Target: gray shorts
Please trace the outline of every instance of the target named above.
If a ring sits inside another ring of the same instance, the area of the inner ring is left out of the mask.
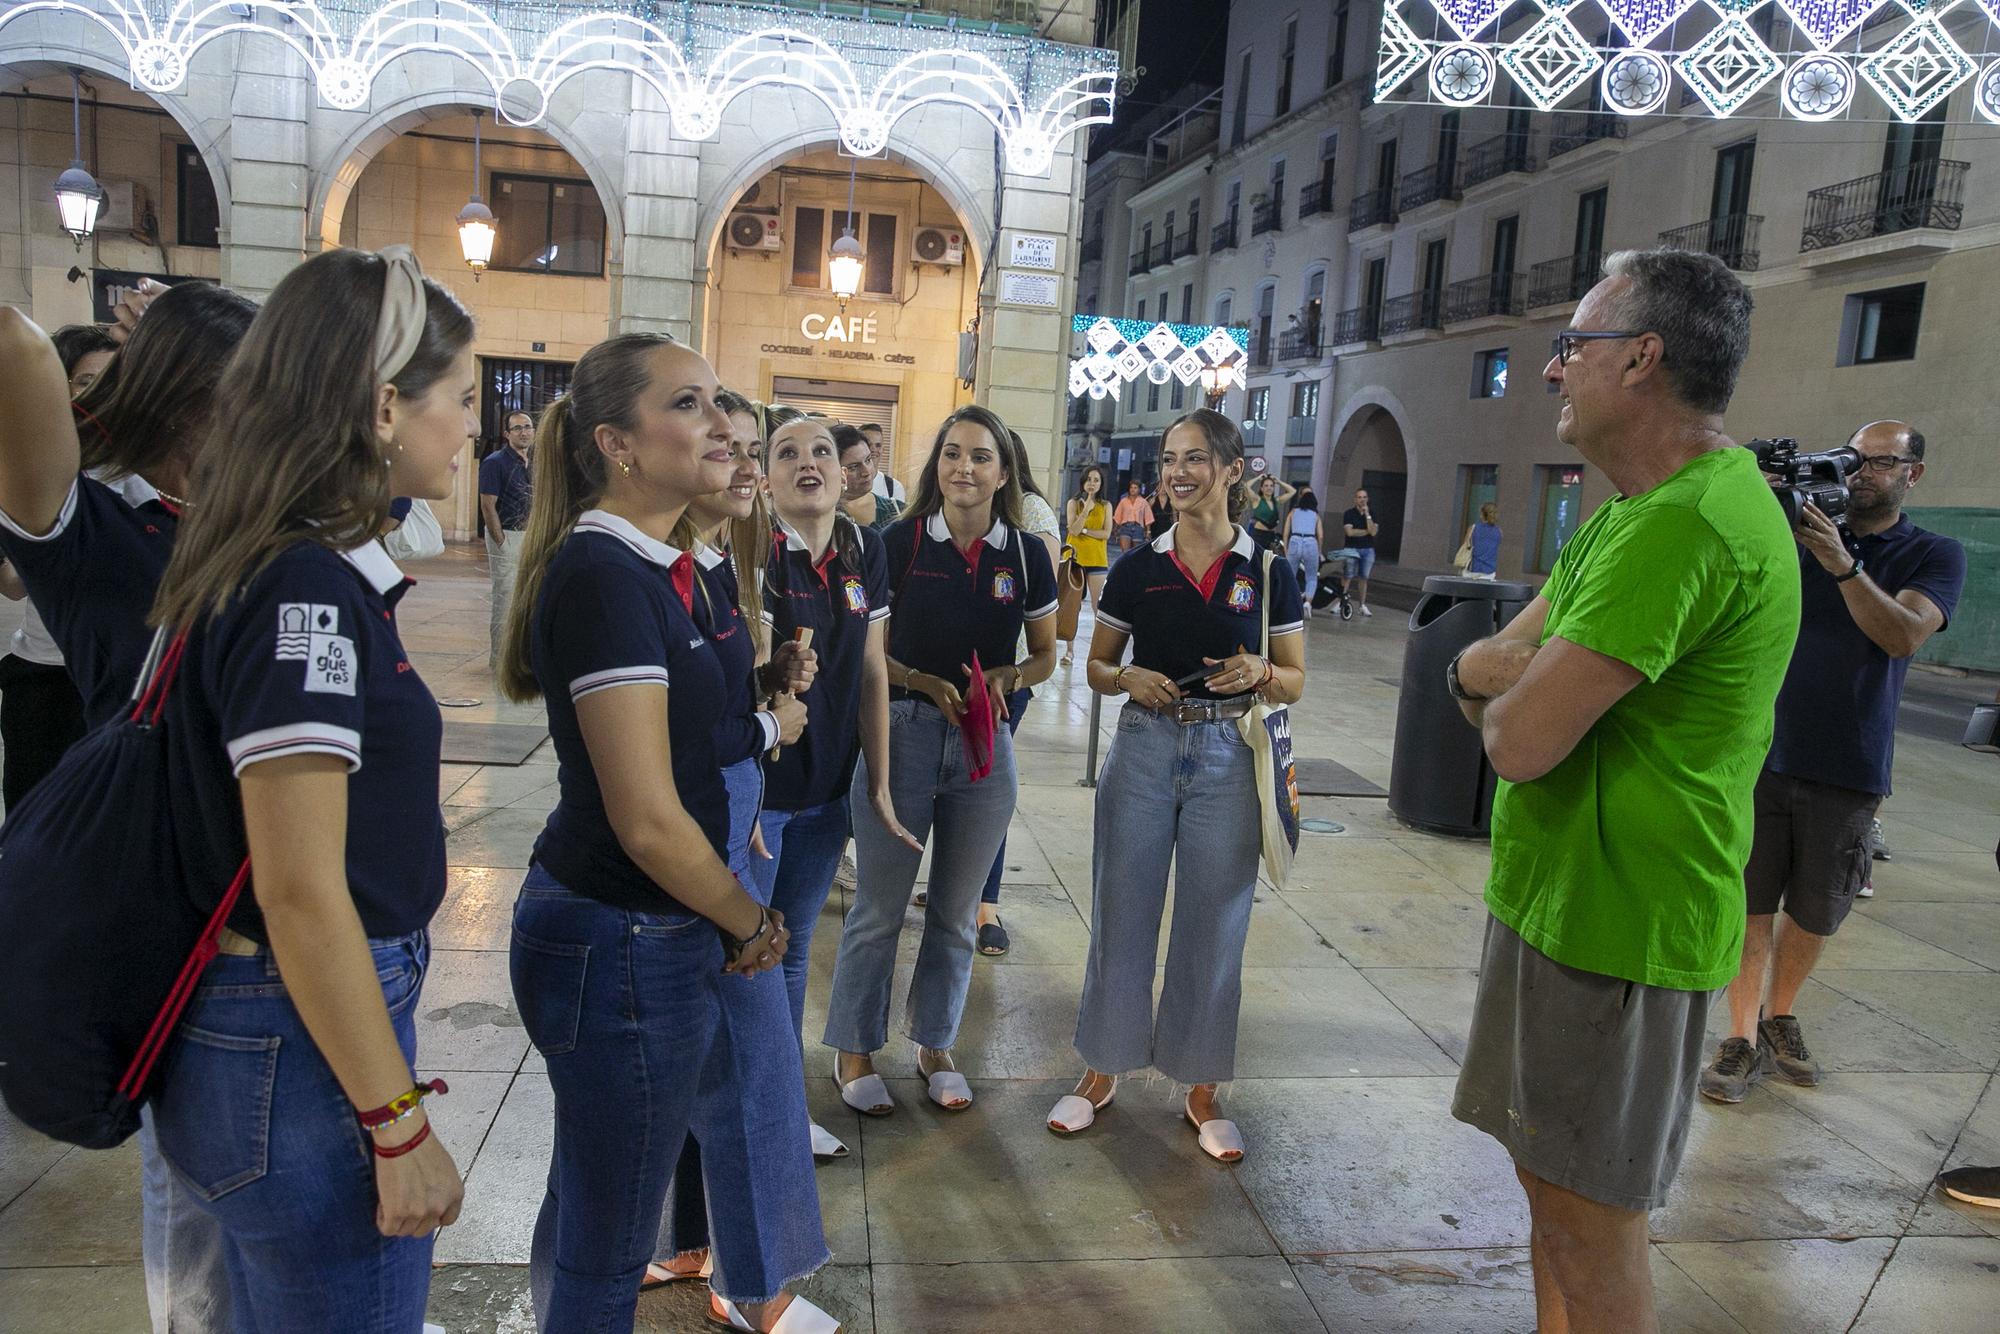
[[[1569,967],[1544,956],[1499,919],[1489,916],[1471,1030],[1452,1108],[1454,1117],[1497,1138],[1521,1167],[1540,1179],[1613,1207],[1645,1212],[1662,1206],[1685,1149],[1691,1104],[1704,1058],[1704,1031],[1713,992],[1692,992],[1651,986]]]
[[[1753,848],[1745,872],[1747,913],[1772,916],[1781,909],[1806,931],[1817,936],[1833,936],[1853,906],[1869,867],[1871,825],[1883,799],[1878,795],[1767,771],[1762,772],[1755,787]]]

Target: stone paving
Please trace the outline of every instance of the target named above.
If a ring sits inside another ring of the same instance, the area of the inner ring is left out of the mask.
[[[1056,1139],[1043,1116],[1079,1070],[1070,1042],[1089,922],[1090,798],[1081,788],[1091,708],[1079,663],[1039,692],[1018,739],[1022,783],[1002,894],[1013,953],[977,965],[958,1055],[978,1102],[949,1118],[925,1101],[907,1048],[883,1053],[900,1112],[865,1123],[841,1106],[817,1043],[806,1056],[812,1110],[856,1151],[818,1174],[834,1262],[803,1289],[855,1331],[1526,1331],[1534,1327],[1524,1204],[1505,1155],[1447,1112],[1477,974],[1486,845],[1414,833],[1375,800],[1307,799],[1307,813],[1345,823],[1344,835],[1307,835],[1292,890],[1259,889],[1247,957],[1239,1075],[1225,1103],[1248,1137],[1248,1159],[1231,1169],[1201,1155],[1167,1088],[1131,1083],[1088,1135]],[[1697,1103],[1688,1158],[1670,1204],[1653,1217],[1653,1269],[1666,1331],[1992,1331],[2000,1287],[2000,1214],[1954,1203],[1930,1185],[1941,1166],[2000,1159],[2000,880],[1993,863],[2000,761],[1906,736],[1885,821],[1896,860],[1876,867],[1877,892],[1836,938],[1798,1008],[1829,1077],[1817,1090],[1764,1084],[1736,1109]],[[547,745],[519,767],[445,765],[441,795],[450,831],[450,893],[433,926],[434,961],[421,1007],[421,1069],[448,1077],[453,1093],[435,1105],[438,1131],[468,1175],[464,1217],[440,1237],[430,1317],[455,1334],[532,1331],[524,1268],[550,1146],[551,1090],[513,1008],[506,968],[511,906],[534,837],[556,796]],[[143,1330],[136,1153],[68,1151],[0,1118],[0,1326],[12,1334]],[[1333,759],[1387,786],[1403,618],[1384,608],[1372,620],[1309,626],[1310,689],[1295,724],[1299,754]],[[460,549],[424,566],[400,616],[407,646],[436,693],[484,700],[452,718],[534,722],[539,711],[497,702],[486,668],[486,579],[476,556]],[[701,1292],[685,1287],[642,1298],[640,1329],[703,1329]],[[836,895],[817,938],[807,1031],[819,1031],[843,904]]]

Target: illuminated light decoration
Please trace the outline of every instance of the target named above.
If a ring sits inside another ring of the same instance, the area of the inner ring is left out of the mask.
[[[1858,30],[1887,0],[1775,0],[1798,30],[1804,33],[1817,50],[1827,50]]]
[[[1434,0],[1434,8],[1447,25],[1463,39],[1469,43],[1511,4],[1513,0]]]
[[[1617,27],[1625,33],[1631,46],[1635,48],[1644,46],[1673,24],[1694,4],[1696,0],[1597,0],[1598,4]]]
[[[674,134],[696,140],[714,136],[730,101],[758,87],[777,87],[813,96],[828,109],[847,152],[869,157],[883,152],[898,119],[925,105],[957,105],[985,117],[1002,143],[1008,170],[1021,175],[1048,175],[1057,145],[1090,126],[1111,123],[1118,73],[1113,53],[967,27],[889,24],[859,17],[792,12],[736,4],[654,0],[638,14],[585,6],[580,0],[484,9],[466,0],[380,0],[372,11],[342,0],[291,0],[227,6],[208,0],[95,0],[87,6],[62,0],[0,0],[0,29],[23,15],[72,15],[105,29],[125,55],[134,88],[166,94],[184,87],[194,55],[209,43],[232,34],[258,34],[286,44],[304,60],[324,103],[340,111],[365,108],[384,68],[408,53],[439,53],[467,63],[493,91],[495,111],[514,124],[536,124],[546,113],[550,97],[567,80],[592,69],[621,72],[651,87],[669,108]]]
[[[1381,102],[1429,59],[1429,48],[1400,16],[1392,4],[1385,4],[1383,9],[1377,69],[1373,87],[1373,99]]]
[[[1975,73],[1977,64],[1954,42],[1934,15],[1920,19],[1887,44],[1858,63],[1859,73],[1904,121],[1917,121]]]
[[[1786,110],[1794,117],[1808,121],[1825,121],[1841,115],[1851,103],[1856,86],[1855,74],[1845,61],[1835,56],[1821,53],[1805,56],[1794,62],[1785,77],[1782,98]]]
[[[1974,90],[1974,109],[1989,122],[2000,123],[2000,59],[1987,66]]]
[[[1495,75],[1495,61],[1480,47],[1469,42],[1446,47],[1432,62],[1429,75],[1431,92],[1439,101],[1455,106],[1471,105],[1483,99],[1492,87]]]
[[[1072,334],[1081,335],[1091,352],[1070,362],[1067,385],[1072,396],[1102,399],[1120,390],[1124,384],[1144,378],[1149,384],[1164,385],[1175,380],[1188,387],[1200,383],[1213,399],[1232,385],[1245,385],[1244,369],[1247,362],[1248,328],[1225,326],[1197,326],[1129,320],[1081,314],[1072,318]]]
[[[1732,16],[1709,32],[1701,41],[1671,62],[1684,81],[1717,117],[1728,117],[1783,68],[1781,60],[1769,50],[1741,17]]]
[[[1559,13],[1549,11],[1515,42],[1504,45],[1498,61],[1540,110],[1549,111],[1594,75],[1603,63],[1603,56],[1588,44],[1569,21]]]
[[[1601,92],[1606,106],[1621,115],[1632,116],[1648,115],[1658,111],[1667,98],[1670,73],[1664,59],[1651,51],[1626,51],[1612,58],[1605,67],[1601,81]]]
[[[63,230],[71,236],[79,253],[83,241],[93,234],[104,196],[103,190],[88,171],[83,160],[80,103],[80,72],[72,70],[73,145],[74,153],[71,165],[56,178],[53,189]]]
[[[474,158],[472,191],[468,202],[457,215],[456,222],[464,260],[473,271],[476,282],[490,263],[496,237],[496,217],[483,201],[479,190],[482,179],[480,125],[481,113],[475,109],[473,114],[474,132]]]

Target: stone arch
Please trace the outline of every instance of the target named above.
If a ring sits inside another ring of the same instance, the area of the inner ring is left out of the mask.
[[[1417,473],[1409,413],[1398,397],[1382,385],[1368,385],[1355,390],[1345,398],[1335,419],[1338,423],[1323,471],[1314,478],[1321,497],[1336,497],[1335,482],[1344,491],[1363,484],[1362,472],[1372,463],[1401,463],[1405,482],[1394,535],[1385,530],[1377,545],[1384,548],[1383,559],[1396,560],[1403,535],[1408,528],[1417,495],[1406,480]]]

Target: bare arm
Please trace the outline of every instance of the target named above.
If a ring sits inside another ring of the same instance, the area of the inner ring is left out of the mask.
[[[1459,680],[1462,688],[1481,698],[1460,702],[1461,709],[1473,726],[1482,726],[1487,703],[1508,691],[1519,681],[1536,654],[1551,606],[1544,597],[1538,595],[1498,634],[1469,646],[1459,658]]]
[[[1635,667],[1557,636],[1535,653],[1516,685],[1485,706],[1482,724],[1484,746],[1497,774],[1513,782],[1525,782],[1540,778],[1561,763],[1607,711],[1646,678]]]
[[[1029,654],[1018,666],[1017,688],[1031,687],[1047,680],[1052,673],[1056,662],[1056,616],[1052,614],[1026,623],[1025,630]]]
[[[1912,657],[1944,623],[1943,611],[1928,597],[1913,588],[1891,596],[1864,573],[1838,584],[1845,604],[1859,629],[1886,654],[1897,659]],[[1842,575],[1852,566],[1853,558],[1842,545],[1837,528],[1816,506],[1807,506],[1797,533],[1798,540],[1830,574]]]
[[[41,534],[52,529],[76,480],[79,467],[79,445],[67,379],[53,343],[41,329],[14,307],[0,307],[0,365],[7,369],[0,377],[0,421],[7,424],[0,436],[0,508],[27,532]]]
[[[887,622],[885,618],[869,625],[864,657],[861,689],[860,741],[870,780],[870,803],[878,818],[890,832],[910,847],[921,849],[921,845],[900,824],[896,817],[889,782],[891,766],[888,713],[889,672],[886,652]]]

